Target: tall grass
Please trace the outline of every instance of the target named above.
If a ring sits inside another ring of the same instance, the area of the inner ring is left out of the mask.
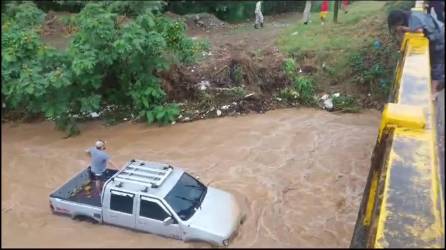
[[[337,24],[332,23],[333,13],[330,12],[324,25],[321,25],[318,13],[312,13],[309,25],[305,25],[301,22],[297,23],[284,31],[279,38],[278,45],[282,51],[291,52],[298,50],[309,50],[313,51],[326,50],[348,50],[360,47],[364,42],[368,42],[372,39],[367,32],[372,22],[376,22],[379,19],[385,18],[382,10],[386,2],[382,1],[359,1],[353,3],[350,7],[349,13],[345,14],[340,10]],[[375,18],[370,18],[375,16]]]

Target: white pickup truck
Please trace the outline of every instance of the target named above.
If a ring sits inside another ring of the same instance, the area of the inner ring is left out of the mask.
[[[120,170],[106,170],[102,190],[96,190],[95,182],[90,179],[90,169],[86,168],[50,195],[50,208],[54,213],[65,214],[75,218],[81,218],[88,219],[94,222],[110,224],[130,228],[185,241],[202,241],[219,246],[227,246],[233,237],[242,219],[239,207],[233,195],[224,191],[211,187],[206,186],[180,168],[175,168],[170,165],[136,160],[131,160]]]

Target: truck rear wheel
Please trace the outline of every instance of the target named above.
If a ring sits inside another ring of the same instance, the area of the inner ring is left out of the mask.
[[[97,223],[99,222],[94,219],[88,216],[80,215],[75,216],[73,218],[74,220],[83,221],[89,222],[95,224],[99,224]]]

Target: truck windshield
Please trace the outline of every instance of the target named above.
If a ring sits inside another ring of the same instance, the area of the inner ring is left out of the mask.
[[[195,211],[201,204],[207,191],[207,187],[188,174],[187,173],[183,173],[176,185],[172,189],[166,196],[165,199],[174,210],[177,214],[182,220],[188,220],[195,212]]]

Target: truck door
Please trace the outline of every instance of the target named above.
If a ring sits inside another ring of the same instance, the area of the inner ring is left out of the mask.
[[[136,209],[135,203],[134,194],[115,190],[111,190],[110,193],[109,198],[104,201],[105,206],[104,207],[104,221],[107,223],[120,226],[131,228],[135,228],[135,219],[134,212]]]
[[[155,234],[161,235],[172,238],[178,239],[182,239],[182,233],[181,227],[177,221],[163,204],[160,200],[142,196],[139,203],[139,208],[137,212],[136,219],[136,228],[140,230]],[[168,224],[166,222],[169,220]]]

